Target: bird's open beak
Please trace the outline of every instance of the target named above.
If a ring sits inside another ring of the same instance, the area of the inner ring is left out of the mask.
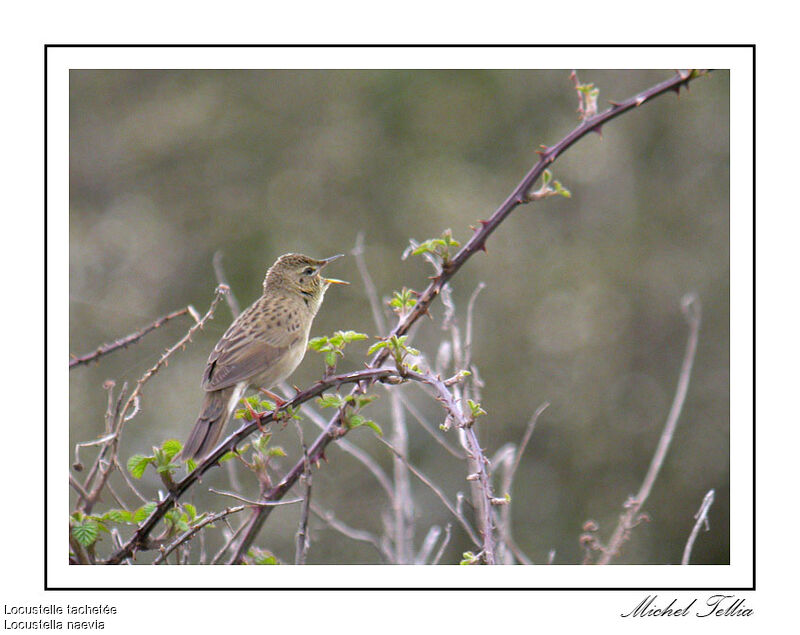
[[[344,256],[344,254],[338,254],[331,257],[324,259],[322,267],[326,266],[332,262]],[[350,284],[349,282],[337,279],[329,278],[324,278],[325,281],[330,284],[337,284],[346,285]]]

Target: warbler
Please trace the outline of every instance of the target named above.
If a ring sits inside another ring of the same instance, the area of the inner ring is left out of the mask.
[[[341,254],[319,261],[304,255],[291,253],[282,256],[268,269],[263,284],[263,295],[236,318],[216,345],[208,358],[202,381],[205,398],[197,420],[182,450],[181,459],[202,460],[217,446],[226,424],[241,398],[250,387],[268,390],[291,375],[300,363],[306,352],[311,325],[331,284],[349,284],[340,280],[322,277],[323,268],[343,255]]]

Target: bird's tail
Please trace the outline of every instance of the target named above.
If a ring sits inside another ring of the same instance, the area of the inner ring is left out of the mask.
[[[220,440],[226,424],[242,393],[237,386],[206,393],[204,402],[196,422],[182,450],[180,457],[183,460],[193,459],[199,461],[203,459],[216,447]]]

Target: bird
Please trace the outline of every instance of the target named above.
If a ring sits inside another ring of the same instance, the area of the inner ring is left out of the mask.
[[[290,376],[301,362],[306,352],[311,325],[331,284],[349,284],[344,281],[321,276],[322,269],[342,256],[342,253],[320,261],[301,254],[289,253],[280,256],[268,270],[264,279],[262,295],[236,318],[212,350],[204,371],[201,384],[205,392],[204,400],[195,424],[181,452],[181,459],[201,461],[217,446],[228,420],[245,392],[252,386],[266,391]]]

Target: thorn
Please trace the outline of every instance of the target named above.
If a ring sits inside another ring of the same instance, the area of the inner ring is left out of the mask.
[[[482,243],[480,247],[478,248],[488,255],[488,250],[485,243]]]
[[[674,86],[671,90],[675,92],[678,97],[680,96],[680,92],[681,86],[679,83],[678,85]]]
[[[599,135],[601,138],[602,139],[603,138],[602,129],[602,125],[594,128],[592,131]]]
[[[288,402],[280,397],[268,390],[264,388],[260,388],[259,391],[264,394],[276,403],[276,410],[281,408]]]
[[[484,227],[489,224],[489,221],[487,220],[479,220],[478,222]]]
[[[614,100],[609,100],[608,103],[612,105],[614,107],[620,107],[623,105],[619,102],[613,101]]]

